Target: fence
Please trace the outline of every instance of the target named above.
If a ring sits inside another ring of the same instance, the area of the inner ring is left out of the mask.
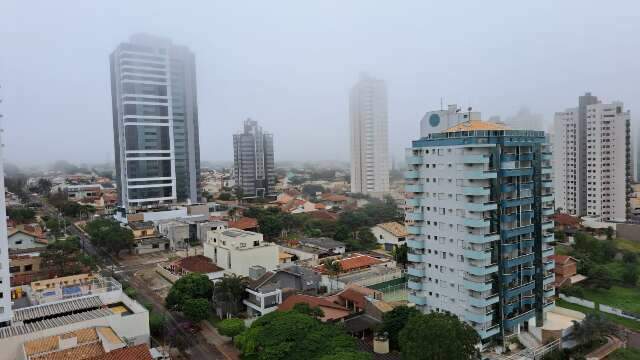
[[[630,312],[626,311],[606,305],[602,304],[595,304],[594,302],[579,298],[560,294],[560,298],[565,301],[601,311],[606,313],[625,318],[637,321],[640,321],[640,314]]]
[[[587,307],[591,309],[595,309],[596,308],[596,304],[594,302],[579,298],[571,296],[567,296],[567,295],[561,293],[559,296],[561,299],[570,303],[576,304],[582,306]]]

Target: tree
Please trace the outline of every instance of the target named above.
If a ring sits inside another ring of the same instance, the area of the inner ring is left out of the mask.
[[[318,360],[371,360],[371,355],[367,353],[359,352],[341,352],[335,354],[323,356]]]
[[[307,184],[302,187],[302,193],[306,195],[311,197],[315,197],[317,193],[321,193],[325,191],[325,189],[322,185]]]
[[[207,299],[203,298],[192,298],[186,300],[182,306],[182,310],[185,316],[190,320],[194,322],[199,322],[203,320],[207,319],[210,313],[210,303]]]
[[[225,319],[219,322],[216,326],[218,330],[221,335],[230,337],[233,339],[238,335],[240,335],[245,329],[245,325],[243,320],[236,318],[228,318],[230,319]]]
[[[381,331],[388,334],[390,342],[390,346],[394,349],[399,349],[399,334],[406,325],[409,319],[413,316],[420,314],[420,311],[413,307],[399,306],[383,315],[383,321]]]
[[[410,317],[407,324],[399,333],[399,342],[403,359],[410,360],[433,359],[464,360],[473,359],[479,356],[479,352],[476,346],[480,341],[478,334],[472,327],[459,321],[455,316],[438,313],[418,314]]]
[[[354,353],[358,353],[355,340],[340,328],[332,324],[323,323],[307,315],[294,311],[276,311],[263,316],[252,323],[251,327],[236,337],[235,342],[245,359],[262,360],[292,360],[351,359],[358,360],[371,358],[363,357],[356,357]]]
[[[35,218],[35,211],[31,209],[27,208],[17,207],[8,207],[6,210],[7,216],[11,219],[20,224],[29,223],[33,222]]]
[[[268,239],[272,239],[278,237],[282,231],[283,227],[282,221],[280,217],[276,215],[270,215],[258,220],[260,228],[261,233]]]
[[[638,278],[638,272],[636,267],[634,266],[627,266],[623,272],[622,275],[622,279],[625,285],[630,286],[628,287],[633,287],[637,284]]]
[[[226,274],[223,278],[216,283],[213,288],[213,296],[214,304],[222,309],[223,317],[230,313],[236,315],[242,307],[242,300],[245,295],[245,290],[248,282],[247,278],[233,274]]]
[[[129,229],[122,226],[116,220],[109,218],[99,218],[86,224],[85,230],[90,236],[91,242],[95,245],[102,248],[116,256],[119,256],[120,252],[125,249],[132,249],[134,242],[133,232]]]
[[[321,308],[317,306],[313,307],[306,303],[298,303],[293,306],[292,310],[295,311],[305,314],[318,319],[324,317],[324,312]]]
[[[605,229],[606,239],[608,240],[612,240],[614,235],[614,231],[612,227],[610,226],[609,226]]]
[[[213,294],[213,285],[207,276],[203,274],[191,273],[182,277],[173,284],[165,300],[166,305],[168,309],[180,311],[184,311],[184,307],[187,301],[194,299],[204,299],[208,302],[211,298]]]
[[[616,326],[611,322],[601,313],[592,313],[587,315],[581,322],[574,321],[574,326],[573,335],[577,342],[581,344],[587,344],[596,340],[602,339],[606,336],[617,333]]]
[[[230,201],[232,198],[232,194],[227,192],[223,192],[218,195],[218,200],[225,201]]]
[[[635,264],[637,261],[637,256],[635,253],[628,251],[623,254],[623,262],[627,263],[628,264]]]
[[[37,184],[36,188],[39,194],[47,196],[51,190],[52,186],[52,184],[50,180],[46,178],[40,178],[37,183]]]
[[[47,245],[46,249],[41,254],[42,261],[45,266],[57,269],[58,274],[63,275],[76,274],[80,269],[77,261],[80,256],[80,243],[78,238],[74,236],[71,236],[66,239],[53,242]]]
[[[166,323],[166,319],[165,316],[152,311],[150,311],[149,316],[149,325],[150,331],[153,336],[159,337],[163,336]]]
[[[396,246],[393,248],[392,255],[395,261],[399,264],[405,267],[408,262],[408,247],[406,243],[404,243],[399,246]]]
[[[566,235],[564,231],[560,230],[556,230],[554,234],[555,241],[556,240],[562,242],[566,239]]]

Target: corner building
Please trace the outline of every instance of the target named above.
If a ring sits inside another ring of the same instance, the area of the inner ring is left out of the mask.
[[[511,130],[502,125],[472,119],[415,141],[407,151],[408,170],[405,174],[407,199],[406,219],[409,251],[409,300],[424,312],[443,312],[453,314],[476,329],[483,343],[500,342],[508,336],[543,324],[545,313],[554,307],[553,247],[549,245],[554,241],[552,215],[554,211],[552,188],[551,157],[543,131]]]

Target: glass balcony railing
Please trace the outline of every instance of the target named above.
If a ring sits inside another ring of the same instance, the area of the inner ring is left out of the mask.
[[[463,221],[463,225],[474,228],[482,228],[489,227],[491,222],[487,219],[481,218],[464,218]]]
[[[407,273],[412,276],[420,277],[424,277],[426,274],[426,270],[423,266],[409,265],[407,269]]]
[[[535,288],[535,281],[530,281],[523,284],[522,284],[509,288],[505,291],[505,297],[509,299],[524,293],[531,291]]]
[[[407,256],[408,261],[411,262],[420,263],[424,262],[423,257],[425,255],[420,254],[416,254],[408,253]]]
[[[407,225],[406,228],[407,232],[412,235],[420,235],[422,232],[422,226],[418,225]]]
[[[486,297],[478,297],[472,296],[468,297],[468,303],[472,306],[482,308],[492,305],[499,302],[499,295],[497,294],[493,294]]]
[[[466,289],[473,290],[478,292],[482,292],[489,291],[493,288],[491,280],[474,280],[470,278],[466,278],[464,279],[463,280],[463,284]]]
[[[542,250],[542,256],[543,258],[553,256],[554,254],[554,247],[548,247],[543,249]]]
[[[534,254],[532,253],[528,253],[530,254],[527,254],[516,257],[509,259],[504,259],[503,262],[506,268],[508,268],[524,264],[530,262],[532,262],[534,258]]]
[[[484,171],[482,170],[478,170],[476,171],[464,171],[463,174],[463,178],[472,180],[479,179],[493,179],[497,178],[497,172],[494,170],[488,170]]]
[[[470,211],[482,212],[483,211],[489,211],[496,210],[498,205],[494,202],[468,202],[464,204],[464,206],[465,210]]]
[[[407,245],[409,248],[420,249],[424,249],[425,247],[425,241],[423,240],[407,240]]]
[[[465,241],[466,241],[470,243],[482,244],[500,240],[500,235],[496,233],[480,234],[469,234],[469,233],[464,235]]]
[[[405,187],[405,191],[409,193],[422,193],[424,188],[423,184],[406,184]]]
[[[423,163],[423,161],[422,157],[418,156],[408,156],[406,159],[407,164],[412,165],[419,165]]]
[[[420,212],[409,212],[405,213],[405,219],[409,221],[423,221],[424,219],[424,214]]]
[[[463,162],[469,164],[488,164],[489,162],[489,155],[464,155],[463,158]]]
[[[512,316],[505,319],[504,324],[505,328],[511,329],[520,324],[530,319],[535,316],[535,313],[534,308],[523,313],[517,314]]]
[[[419,294],[414,292],[409,292],[408,297],[408,301],[411,303],[418,305],[426,305],[427,301],[426,302],[426,297],[421,295],[417,295]]]
[[[486,260],[491,259],[492,252],[492,248],[481,250],[476,250],[469,248],[463,250],[463,254],[466,258],[478,260]]]
[[[500,324],[494,324],[487,327],[479,326],[475,326],[474,328],[482,339],[486,339],[496,335],[500,333],[501,329]]]
[[[484,186],[464,186],[462,189],[463,195],[474,196],[479,196],[490,195],[491,189],[490,187]]]
[[[423,286],[422,282],[418,281],[409,280],[407,285],[409,289],[414,290],[423,290]]]
[[[496,264],[480,265],[473,265],[470,261],[468,269],[467,270],[468,273],[477,276],[482,276],[489,275],[498,271],[498,265]]]
[[[404,178],[407,179],[417,179],[421,176],[420,175],[419,171],[415,170],[408,170],[404,172]]]

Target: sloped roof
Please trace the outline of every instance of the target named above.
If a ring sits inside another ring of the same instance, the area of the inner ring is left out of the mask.
[[[447,129],[443,130],[443,133],[452,132],[466,131],[489,130],[510,130],[507,126],[501,124],[478,120],[470,120],[456,125]]]
[[[114,350],[94,358],[88,359],[89,360],[153,360],[149,348],[147,344],[141,344],[139,345],[133,346]]]
[[[354,255],[343,259],[337,260],[340,264],[342,272],[345,272],[370,266],[385,262],[381,260],[368,255],[358,254],[354,254]],[[319,270],[324,272],[324,265],[319,266]]]
[[[564,255],[560,255],[556,254],[550,257],[555,261],[556,264],[565,264],[570,260],[577,261],[576,259],[570,256]]]
[[[397,222],[386,222],[388,223],[383,223],[376,225],[379,227],[397,237],[405,237],[409,235],[404,224],[401,224]]]
[[[568,214],[562,213],[557,213],[552,216],[553,219],[556,225],[565,226],[577,226],[581,223],[581,219],[577,217],[572,216]]]
[[[328,193],[323,193],[321,196],[322,199],[326,201],[337,202],[344,202],[349,200],[348,196],[343,195]]]
[[[246,217],[242,217],[236,221],[229,221],[229,227],[232,228],[243,230],[252,229],[257,227],[258,223],[257,219],[253,218]]]
[[[190,272],[204,274],[222,271],[224,270],[212,262],[212,260],[208,258],[203,255],[196,255],[194,256],[189,256],[176,261],[176,265],[177,265]]]
[[[325,307],[340,310],[348,311],[348,309],[338,304],[336,304],[325,298],[314,296],[308,295],[298,294],[289,297],[281,304],[277,307],[279,311],[287,311],[293,309],[294,306],[299,303],[305,303],[312,307]]]
[[[334,213],[324,210],[316,210],[318,211],[309,212],[308,215],[316,219],[321,220],[335,221],[338,219],[338,215]]]

